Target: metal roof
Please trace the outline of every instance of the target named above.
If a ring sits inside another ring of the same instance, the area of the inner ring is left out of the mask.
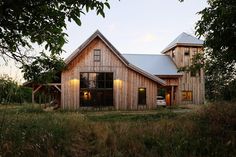
[[[163,53],[164,53],[169,50],[173,48],[178,45],[191,46],[202,46],[203,44],[203,40],[201,40],[195,37],[184,32],[182,33],[167,46],[162,52]]]
[[[130,63],[147,72],[153,75],[182,75],[182,73],[178,73],[178,71],[177,67],[170,57],[167,55],[146,54],[122,54]]]

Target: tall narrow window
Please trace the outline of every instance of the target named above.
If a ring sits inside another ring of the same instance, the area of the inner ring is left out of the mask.
[[[96,62],[100,62],[101,60],[101,49],[94,49],[94,61]]]
[[[175,58],[175,50],[172,50],[172,58]]]
[[[146,105],[146,88],[138,88],[138,105]]]
[[[192,91],[182,91],[182,100],[185,101],[192,101]]]

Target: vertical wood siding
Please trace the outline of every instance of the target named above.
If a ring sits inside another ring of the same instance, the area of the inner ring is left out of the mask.
[[[69,63],[66,70],[62,72],[62,108],[67,109],[78,109],[80,105],[80,82],[79,84],[80,76],[80,72],[113,72],[114,85],[113,86],[113,102],[116,109],[122,110],[131,109],[150,108],[154,108],[156,103],[157,87],[157,83],[130,69],[126,67],[122,61],[108,48],[100,38],[95,38],[77,57]],[[147,105],[143,106],[138,106],[138,87],[145,87],[147,96]],[[93,57],[93,49],[101,49],[101,62],[94,62]]]
[[[179,79],[179,85],[176,89],[176,100],[177,104],[187,104],[191,103],[196,104],[200,104],[204,103],[205,99],[205,86],[204,75],[204,71],[202,68],[200,71],[200,76],[198,73],[196,76],[192,77],[190,73],[186,73],[186,71],[183,76]],[[191,59],[195,53],[203,53],[203,48],[201,47],[191,47],[177,46],[174,51],[175,57],[172,57],[172,55],[173,51],[171,50],[166,53],[167,55],[171,56],[171,57],[176,64],[178,68],[181,67],[191,64]],[[182,101],[182,91],[192,91],[193,101],[189,102],[190,101]],[[185,52],[185,48],[189,48],[190,52],[190,54],[189,56],[185,56],[184,53]]]

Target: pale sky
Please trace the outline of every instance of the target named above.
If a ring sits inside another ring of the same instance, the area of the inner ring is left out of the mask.
[[[186,0],[181,3],[177,0],[110,0],[111,9],[106,9],[105,11],[106,17],[97,16],[94,11],[81,16],[82,26],[78,26],[74,23],[68,23],[66,32],[68,35],[68,42],[63,48],[67,53],[62,54],[63,57],[67,57],[91,35],[98,29],[121,53],[135,53],[158,54],[173,40],[180,34],[184,32],[194,35],[195,29],[194,30],[195,24],[200,18],[200,16],[196,14],[207,6],[206,0]],[[23,82],[22,76],[19,69],[16,68],[14,63],[10,62],[6,66],[4,62],[0,60],[0,75],[5,74],[9,75],[19,82]]]

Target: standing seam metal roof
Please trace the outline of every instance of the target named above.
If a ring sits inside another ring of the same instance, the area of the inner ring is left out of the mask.
[[[130,63],[147,72],[153,75],[182,75],[182,73],[178,73],[178,70],[175,64],[171,58],[167,55],[146,54],[122,54]]]

